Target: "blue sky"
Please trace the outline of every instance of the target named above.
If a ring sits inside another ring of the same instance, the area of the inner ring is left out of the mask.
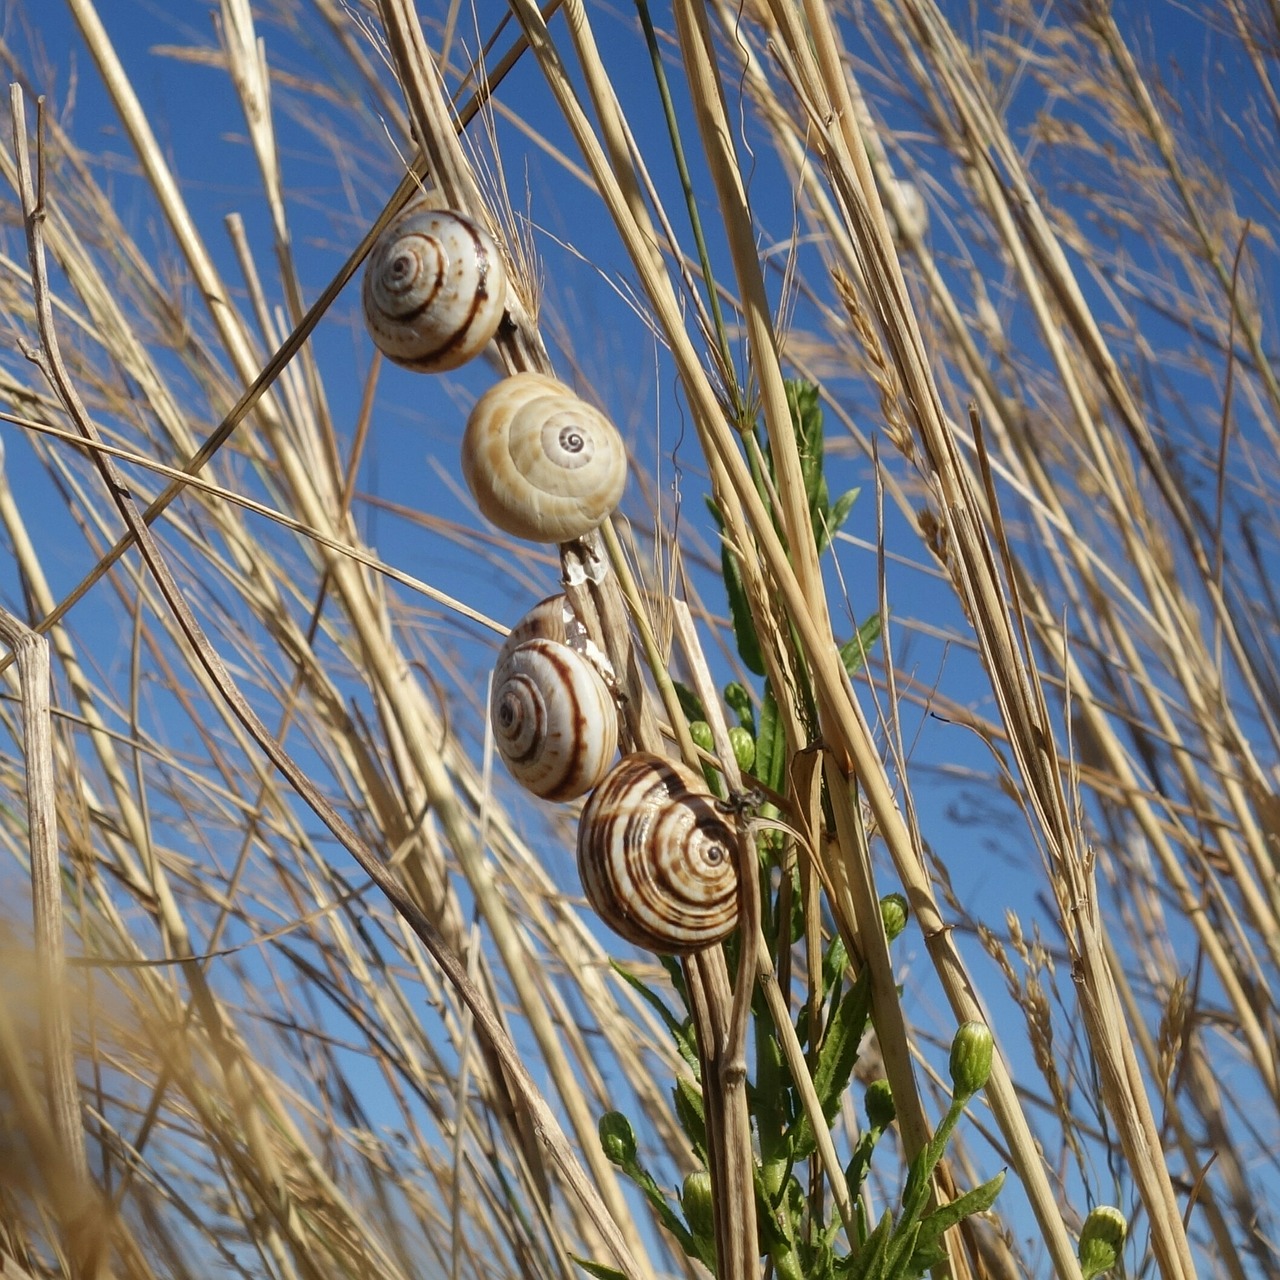
[[[503,123],[501,150],[517,208],[531,190],[530,214],[546,275],[547,333],[562,339],[643,457],[662,457],[661,482],[668,511],[678,491],[682,521],[710,533],[701,501],[701,465],[669,372],[655,343],[618,294],[631,275],[592,198]],[[209,5],[155,6],[112,0],[100,9],[228,283],[238,294],[239,276],[221,220],[240,213],[264,276],[273,281],[271,233],[238,105],[223,72],[159,53],[157,46],[208,46],[212,38]],[[352,154],[343,155],[344,120],[321,94],[302,94],[282,86],[275,100],[297,257],[309,297],[318,292],[378,210],[396,177],[394,155],[370,148],[372,105],[368,103]],[[444,387],[386,366],[379,381],[377,427],[360,478],[366,494],[475,529],[469,501],[441,478],[454,471],[453,450],[469,400],[493,375],[486,367],[465,371]],[[515,566],[371,505],[362,508],[363,531],[383,557],[507,623],[555,582],[555,563],[544,555]],[[1006,817],[974,826],[956,819],[990,796],[938,775],[915,793],[926,835],[947,857],[960,901],[988,900],[994,884],[1027,919],[1035,915],[1040,882],[1027,832]],[[172,252],[88,59],[61,4],[44,4],[36,21],[54,67],[58,106],[114,191],[126,222],[163,262]],[[1171,82],[1192,101],[1212,96],[1221,114],[1206,121],[1227,165],[1247,160],[1247,138],[1233,129],[1233,86],[1246,84],[1242,67],[1217,60],[1218,42],[1198,15],[1177,4],[1116,6]],[[353,422],[371,359],[353,285],[314,340],[336,422]],[[858,485],[864,490],[837,553],[856,619],[874,609],[876,521],[866,460],[833,449],[829,481],[833,494]],[[892,633],[897,659],[923,687],[938,683],[955,698],[985,687],[970,653],[904,625]],[[917,767],[944,771],[986,770],[990,762],[967,730],[911,709],[903,726]],[[959,613],[928,572],[890,569],[890,602],[897,619],[925,619],[934,627],[960,627]],[[622,50],[623,20],[605,15],[597,20],[644,139],[659,136],[656,110],[648,101],[648,69]],[[59,548],[48,557],[59,591],[77,582],[92,558],[48,499],[39,528]],[[262,24],[272,62],[290,71],[337,66],[323,51],[307,50],[281,27]],[[445,646],[462,651],[476,682],[482,680],[487,649],[468,642],[476,632],[429,610],[423,622]],[[770,227],[787,227],[788,191],[771,191],[775,162],[762,152],[752,179],[752,194]],[[13,429],[4,429],[10,473],[28,495],[48,494],[48,480]],[[517,71],[502,96],[529,105],[538,126],[556,136],[552,111],[531,67]],[[89,599],[75,617],[80,635],[113,638],[119,619],[103,602]],[[1010,117],[1030,123],[1044,96],[1028,77],[1009,101]],[[887,543],[919,559],[913,535],[900,515],[888,512]],[[900,945],[903,965],[918,972],[927,961],[911,934]],[[711,574],[694,573],[711,606],[722,607]],[[344,170],[339,172],[317,126],[331,129]],[[1251,212],[1265,226],[1270,212],[1259,195]],[[922,1012],[936,1000],[927,987],[919,998]],[[1073,104],[1064,97],[1055,108],[1070,117]],[[11,598],[17,593],[8,573],[0,576]],[[969,7],[955,5],[962,29]],[[121,651],[104,660],[120,667]]]

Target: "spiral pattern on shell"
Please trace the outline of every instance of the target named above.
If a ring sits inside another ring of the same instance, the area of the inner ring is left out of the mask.
[[[484,517],[506,532],[531,541],[563,543],[579,538],[599,526],[617,506],[626,483],[626,448],[613,423],[561,383],[547,376],[526,371],[504,379],[483,395],[469,416],[462,444],[462,471]]]
[[[581,816],[576,849],[582,886],[600,918],[629,942],[660,953],[683,954],[716,944],[731,934],[738,921],[738,880],[734,854],[735,834],[698,776],[684,766],[647,753],[625,755],[593,792]]]
[[[618,716],[611,694],[589,661],[562,643],[546,638],[533,638],[504,651],[495,672],[490,705],[490,717],[497,749],[515,779],[533,793],[548,800],[570,800],[587,792],[605,775],[617,752]]]
[[[512,628],[505,640],[496,660],[496,666],[500,668],[510,652],[528,640],[537,638],[553,640],[581,651],[578,639],[586,640],[586,630],[574,615],[565,595],[560,593],[545,598],[532,607]]]
[[[452,370],[479,354],[495,334],[506,308],[506,272],[501,253],[491,237],[471,219],[452,211],[428,209],[419,204],[410,206],[386,228],[371,250],[363,280],[362,299],[366,325],[375,344],[392,361],[422,373]]]

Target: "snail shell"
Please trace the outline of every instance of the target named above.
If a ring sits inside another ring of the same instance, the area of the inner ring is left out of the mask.
[[[367,328],[379,349],[394,362],[421,372],[438,372],[456,368],[480,353],[494,335],[506,309],[506,272],[501,253],[491,237],[471,219],[452,211],[431,209],[412,204],[384,230],[372,249],[363,278],[362,301]]]
[[[595,789],[581,815],[577,848],[579,872],[587,897],[601,918],[622,937],[644,948],[667,954],[682,954],[714,945],[730,935],[738,921],[738,881],[734,852],[736,837],[698,776],[684,766],[644,752],[626,755]]]
[[[618,719],[612,696],[590,661],[561,642],[538,636],[503,650],[495,673],[489,714],[497,748],[512,775],[527,789],[545,799],[567,801],[588,792],[605,775],[617,751]]]
[[[566,596],[561,593],[543,599],[531,608],[510,631],[498,655],[496,665],[500,668],[512,650],[526,641],[536,638],[553,640],[581,651],[586,638],[586,630],[575,616]]]
[[[617,680],[607,656],[591,639],[586,627],[576,615],[565,594],[560,593],[544,599],[530,609],[510,631],[498,655],[496,664],[499,668],[513,649],[528,640],[535,638],[550,639],[569,646],[574,652],[587,658],[612,694],[616,692]]]
[[[484,517],[508,533],[534,542],[567,542],[585,535],[603,522],[619,503],[626,480],[625,445],[612,423],[563,384],[543,375],[525,372],[503,379],[480,398],[469,416],[462,444],[462,471]]]

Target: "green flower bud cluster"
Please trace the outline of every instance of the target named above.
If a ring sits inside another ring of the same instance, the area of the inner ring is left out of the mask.
[[[994,1045],[992,1034],[984,1022],[970,1021],[961,1025],[953,1040],[950,1056],[950,1071],[955,1101],[964,1101],[981,1091],[987,1082],[992,1064]]]
[[[739,770],[750,771],[755,761],[756,749],[755,739],[749,730],[741,726],[733,726],[727,732]],[[704,720],[694,720],[689,723],[690,734],[696,746],[710,753],[714,753],[715,749],[713,732],[708,722]]]
[[[1119,1261],[1127,1233],[1127,1223],[1125,1217],[1117,1208],[1110,1206],[1099,1206],[1090,1212],[1083,1225],[1078,1244],[1078,1255],[1084,1280],[1090,1280],[1112,1269]]]

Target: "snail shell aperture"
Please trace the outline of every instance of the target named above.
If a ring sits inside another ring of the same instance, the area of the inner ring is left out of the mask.
[[[489,712],[496,746],[512,775],[532,793],[549,800],[569,800],[588,792],[605,774],[617,753],[618,718],[612,695],[588,659],[558,641],[537,636],[504,650],[495,672]]]
[[[606,417],[553,378],[526,371],[504,379],[483,395],[470,414],[462,442],[462,471],[484,517],[509,534],[532,541],[563,543],[583,536],[602,523],[617,506],[626,483],[626,453],[620,434]]]
[[[647,753],[625,755],[594,791],[581,814],[577,847],[579,871],[585,893],[602,920],[628,941],[660,953],[683,954],[719,943],[733,931],[738,921],[738,880],[735,859],[736,835],[698,776],[686,767]]]
[[[385,229],[371,250],[363,281],[362,298],[366,325],[376,345],[390,360],[420,372],[439,372],[456,368],[480,353],[494,335],[506,309],[506,272],[500,250],[489,235],[468,217],[446,210],[432,210],[420,204],[410,206]]]

